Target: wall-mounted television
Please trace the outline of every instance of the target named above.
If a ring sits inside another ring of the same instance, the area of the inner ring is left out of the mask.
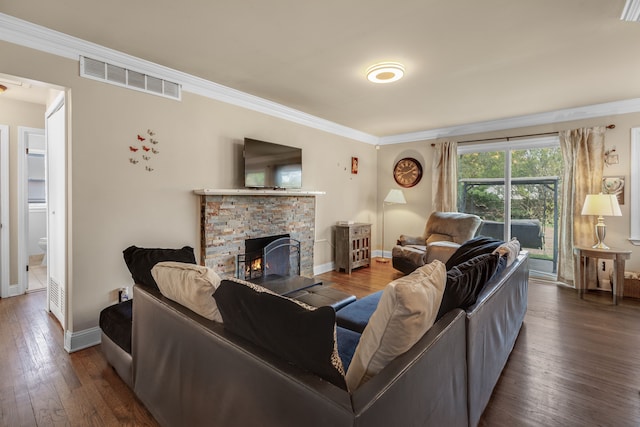
[[[302,188],[302,149],[249,138],[245,138],[244,145],[245,187],[250,188],[298,189]]]

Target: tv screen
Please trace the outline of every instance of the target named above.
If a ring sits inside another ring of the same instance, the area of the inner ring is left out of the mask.
[[[302,149],[258,140],[245,138],[244,143],[245,179],[245,187],[252,188],[297,189],[302,188]]]

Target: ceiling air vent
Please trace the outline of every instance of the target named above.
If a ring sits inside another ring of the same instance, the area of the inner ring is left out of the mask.
[[[177,100],[181,100],[181,89],[180,84],[121,67],[101,61],[81,56],[80,59],[80,76],[105,82],[132,89]]]

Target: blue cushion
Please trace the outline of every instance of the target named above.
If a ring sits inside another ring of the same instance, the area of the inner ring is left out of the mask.
[[[345,372],[347,371],[352,359],[353,355],[361,337],[361,334],[351,330],[337,326],[336,329],[337,342],[338,352],[342,362]]]
[[[359,333],[362,333],[368,323],[371,316],[377,307],[383,291],[379,291],[356,301],[337,311],[336,317],[337,325]]]

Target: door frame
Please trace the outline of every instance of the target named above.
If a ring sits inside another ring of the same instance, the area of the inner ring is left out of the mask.
[[[18,216],[18,285],[11,296],[20,295],[25,293],[28,287],[28,272],[27,267],[29,263],[28,246],[29,203],[28,202],[28,167],[27,152],[29,135],[34,134],[45,136],[45,129],[29,127],[18,126],[18,135],[17,184]]]
[[[10,248],[9,233],[10,229],[9,222],[9,125],[0,124],[0,297],[7,297],[9,293],[10,267]]]

